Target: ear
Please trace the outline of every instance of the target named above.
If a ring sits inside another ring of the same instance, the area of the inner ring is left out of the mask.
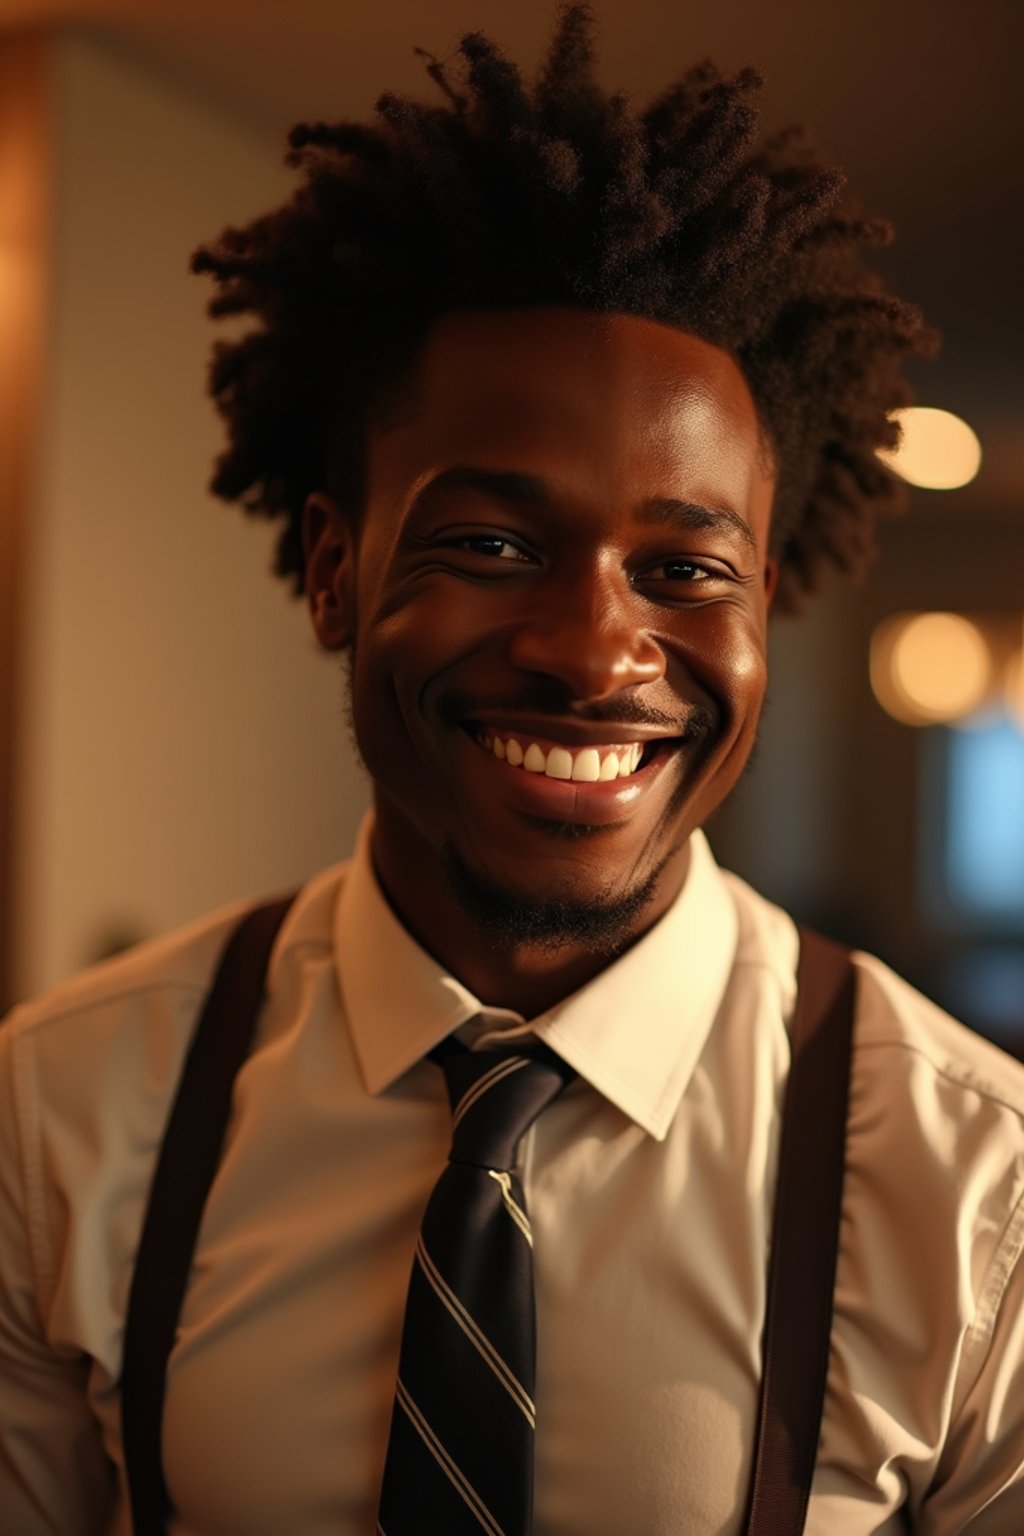
[[[307,498],[303,511],[302,530],[306,589],[314,631],[321,646],[332,651],[343,650],[351,643],[355,632],[355,541],[351,519],[326,492],[314,492]]]

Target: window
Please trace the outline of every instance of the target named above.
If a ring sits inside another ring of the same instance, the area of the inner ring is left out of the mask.
[[[943,863],[944,885],[950,905],[972,928],[980,924],[1024,929],[1024,731],[1005,715],[974,727],[942,730],[946,756],[946,783]]]

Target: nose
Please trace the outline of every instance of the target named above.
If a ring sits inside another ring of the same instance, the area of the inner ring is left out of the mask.
[[[577,701],[598,701],[625,688],[657,680],[665,673],[665,657],[660,647],[638,623],[638,600],[624,573],[603,573],[592,571],[552,577],[542,588],[534,587],[530,595],[530,608],[513,632],[508,659],[520,670],[547,674],[558,679]]]

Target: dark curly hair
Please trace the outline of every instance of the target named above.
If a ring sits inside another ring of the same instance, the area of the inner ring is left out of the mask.
[[[215,346],[210,389],[230,433],[210,488],[254,514],[283,519],[275,569],[303,591],[302,508],[309,491],[327,487],[359,509],[367,430],[389,412],[434,319],[445,311],[555,304],[647,317],[697,335],[734,355],[747,379],[778,470],[772,537],[781,565],[777,608],[795,612],[829,565],[856,575],[873,555],[875,514],[898,503],[898,483],[874,453],[899,439],[889,413],[911,399],[902,371],[907,356],[928,354],[934,339],[915,308],[890,294],[860,249],[889,243],[889,224],[861,214],[844,195],[843,174],[818,160],[801,128],[790,129],[755,147],[757,71],[724,78],[711,63],[698,64],[642,111],[596,83],[591,6],[564,6],[546,59],[531,90],[492,42],[477,33],[463,37],[454,68],[423,55],[445,102],[429,106],[387,93],[378,100],[376,124],[311,122],[292,129],[287,159],[305,178],[287,205],[198,249],[191,266],[217,280],[212,316],[253,315],[261,323],[242,339]]]

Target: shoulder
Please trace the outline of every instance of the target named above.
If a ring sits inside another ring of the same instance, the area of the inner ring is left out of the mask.
[[[105,1127],[101,1139],[116,1138],[129,1122],[141,1117],[148,1138],[159,1125],[224,943],[249,904],[237,901],[158,938],[143,943],[66,979],[39,997],[15,1007],[0,1028],[0,1090],[11,1104],[10,1134],[19,1134],[26,1163],[44,1159],[51,1136],[93,1141],[92,1126]]]
[[[919,1090],[926,1080],[946,1100],[958,1099],[974,1113],[984,1104],[1009,1123],[1024,1124],[1024,1064],[944,1011],[873,955],[854,950],[851,956],[858,980],[854,1039],[854,1077],[873,1082],[891,1098],[901,1085]],[[800,931],[791,917],[736,876],[723,871],[738,916],[736,967],[761,971],[786,1018],[795,1003]]]
[[[848,1215],[865,1231],[887,1232],[890,1252],[902,1246],[910,1263],[941,1255],[952,1296],[971,1297],[965,1317],[987,1297],[990,1304],[1020,1258],[1024,1234],[1024,1066],[994,1044],[958,1022],[871,955],[857,954],[858,994],[847,1132]]]
[[[94,1083],[108,1069],[121,1076],[132,1064],[150,1078],[171,1072],[204,997],[227,937],[250,905],[241,900],[86,969],[11,1011],[0,1030],[0,1073],[8,1062],[22,1094],[33,1087],[50,1095],[88,1080]]]
[[[945,1253],[944,1282],[961,1295],[951,1311],[972,1295],[977,1303],[987,1284],[998,1286],[1019,1259],[1024,1239],[1024,1065],[950,1015],[871,954],[852,952],[857,981],[846,1147],[844,1229],[852,1251],[888,1256],[883,1261],[916,1270],[924,1256]],[[799,935],[792,918],[733,876],[726,876],[739,914],[736,968],[758,975],[760,996],[771,998],[776,1037],[785,1040],[784,1024],[795,1002]]]
[[[903,1060],[905,1073],[912,1078],[923,1073],[935,1081],[937,1091],[947,1095],[960,1092],[973,1102],[990,1104],[994,1110],[1004,1112],[1009,1120],[1024,1123],[1024,1064],[944,1011],[874,956],[860,953],[853,955],[858,974],[857,1054],[866,1058],[877,1055],[881,1071],[887,1061]]]
[[[202,992],[229,933],[251,904],[239,900],[168,933],[142,943],[87,968],[62,981],[38,997],[15,1007],[5,1022],[6,1039],[39,1035],[95,1013],[148,1003],[155,994],[185,996]]]
[[[25,1135],[31,1130],[36,1138],[56,1126],[81,1129],[107,1118],[113,1135],[141,1116],[149,1123],[159,1123],[227,939],[239,921],[256,902],[239,900],[72,976],[38,998],[15,1007],[0,1028],[0,1085]],[[345,866],[337,866],[312,879],[297,896],[274,947],[270,977],[311,942],[329,949],[334,902]]]
[[[200,1000],[208,989],[227,939],[246,913],[266,897],[230,902],[203,916],[76,973],[35,999],[17,1005],[3,1021],[0,1039],[8,1042],[42,1037],[54,1031],[86,1031],[99,1020],[112,1015],[139,1014]],[[346,866],[337,864],[314,877],[298,892],[274,953],[278,964],[280,951],[312,942],[330,943],[330,915]]]

